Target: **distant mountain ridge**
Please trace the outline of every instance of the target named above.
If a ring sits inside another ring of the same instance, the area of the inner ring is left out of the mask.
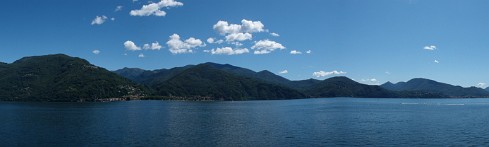
[[[125,68],[111,72],[105,69],[91,64],[86,60],[61,54],[25,57],[10,64],[0,62],[0,100],[9,101],[60,101],[64,102],[83,101],[95,101],[112,98],[119,99],[166,99],[189,100],[264,100],[333,97],[395,98],[440,98],[463,97],[489,97],[489,91],[480,88],[472,87],[466,88],[438,82],[432,80],[419,78],[394,84],[389,82],[379,86],[359,83],[346,77],[334,77],[323,80],[311,79],[296,81],[292,81],[266,70],[256,72],[252,70],[227,64],[220,64],[208,62],[196,65],[190,65],[168,69],[150,70],[145,70],[137,68]]]
[[[176,90],[172,85],[185,85],[180,87],[188,89],[196,89],[201,92],[192,94],[201,97],[206,94],[205,89],[201,86],[196,87],[195,85],[203,85],[200,83],[196,83],[192,81],[198,81],[203,79],[195,79],[190,81],[186,81],[182,79],[177,80],[177,81],[173,80],[173,76],[180,77],[179,75],[185,71],[198,67],[203,67],[213,69],[212,71],[217,72],[243,80],[243,78],[256,81],[258,82],[272,84],[280,87],[283,89],[289,89],[289,91],[300,92],[303,96],[303,98],[324,97],[375,97],[379,98],[396,97],[430,98],[434,98],[449,97],[440,93],[416,91],[393,91],[387,90],[379,86],[362,84],[345,77],[335,77],[321,81],[321,80],[312,79],[296,81],[292,81],[265,70],[257,72],[248,69],[226,64],[220,64],[208,62],[203,64],[185,66],[186,68],[178,70],[180,68],[163,69],[171,72],[157,72],[161,70],[147,71],[143,73],[154,73],[154,75],[145,75],[143,76],[155,78],[155,80],[148,79],[147,82],[143,82],[154,89],[158,95],[187,97],[189,93],[178,90],[181,92],[172,93],[172,90],[167,90],[170,89]],[[130,75],[124,75],[129,68],[125,68],[114,72],[122,74],[120,75],[122,76],[135,79]],[[206,87],[212,87],[216,81],[211,80],[204,83],[211,84]],[[192,75],[198,75],[204,73],[208,73],[208,71],[200,71],[197,73],[192,73]],[[172,73],[173,75],[165,74],[167,73]],[[202,78],[207,80],[208,77]],[[222,85],[222,87],[226,87],[226,85]]]
[[[489,92],[486,90],[479,88],[475,87],[471,87],[465,88],[460,86],[456,86],[444,83],[438,82],[433,80],[420,78],[416,78],[410,80],[406,82],[399,82],[395,84],[388,82],[381,85],[381,87],[382,87],[389,90],[398,91],[419,91],[439,93],[446,95],[449,97],[487,97],[489,96]]]

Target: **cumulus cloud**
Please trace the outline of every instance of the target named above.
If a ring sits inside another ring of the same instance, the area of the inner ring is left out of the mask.
[[[119,6],[121,5],[117,6],[116,7],[114,11],[117,12],[122,10],[123,6]]]
[[[92,53],[97,55],[100,54],[100,50],[93,50]]]
[[[100,25],[104,23],[104,22],[109,18],[103,15],[101,16],[96,16],[96,18],[92,20],[91,25]]]
[[[267,54],[272,52],[277,49],[285,49],[285,47],[281,44],[274,41],[266,40],[261,40],[257,42],[254,43],[256,44],[251,47],[251,48],[255,50],[254,53],[255,54]]]
[[[438,60],[434,60],[434,63],[439,63],[439,61]]]
[[[293,50],[289,53],[294,55],[298,54],[302,54],[302,52],[295,50]]]
[[[146,56],[142,53],[141,53],[137,56],[140,58],[144,58]]]
[[[380,85],[380,83],[377,79],[373,78],[368,78],[370,79],[361,79],[361,81],[367,84]]]
[[[248,33],[232,33],[234,34],[230,34],[225,37],[227,42],[240,41],[251,40],[252,38],[252,34]]]
[[[205,45],[200,39],[198,39],[191,37],[187,39],[184,41],[181,40],[179,35],[178,34],[175,34],[171,35],[169,40],[167,43],[169,50],[172,54],[191,53],[192,53],[194,48],[206,46]]]
[[[309,50],[305,52],[308,54],[313,53],[311,52],[313,51]]]
[[[334,70],[335,71],[331,71],[329,72],[323,71],[313,72],[313,73],[312,75],[316,77],[323,77],[327,76],[334,75],[346,74],[346,72]]]
[[[482,82],[480,83],[478,83],[476,87],[482,88],[486,88],[487,86],[487,84]]]
[[[224,42],[223,40],[215,40],[215,38],[208,38],[207,41],[208,43],[213,44],[220,44]]]
[[[229,42],[229,44],[233,45],[238,46],[238,47],[244,45],[242,43],[238,42]]]
[[[287,74],[288,72],[288,70],[282,70],[284,71],[280,71],[279,74]]]
[[[430,51],[435,50],[438,48],[434,45],[428,45],[430,46],[425,46],[424,49],[427,50],[432,50]]]
[[[206,52],[210,52],[212,54],[218,54],[233,55],[237,55],[247,53],[249,53],[249,50],[246,48],[242,48],[234,49],[230,47],[222,47],[224,48],[219,48],[213,49],[209,51],[203,51]]]
[[[213,42],[214,44],[215,39],[213,38],[209,38],[208,37],[207,42],[212,44]]]
[[[129,40],[125,42],[124,43],[124,47],[128,50],[132,51],[136,51],[141,50],[141,47],[138,47],[133,41],[129,41]]]
[[[218,21],[213,27],[213,29],[217,31],[222,35],[230,34],[243,33],[250,33],[261,32],[265,31],[263,23],[260,22],[262,21],[254,21],[243,19],[241,22],[241,24],[230,24],[226,21]]]
[[[161,50],[159,49],[164,48],[158,43],[160,42],[156,42],[149,44],[145,44],[143,45],[143,49],[148,50]]]
[[[272,36],[277,37],[281,36],[278,34],[273,32],[269,34]]]
[[[166,12],[160,9],[164,8],[168,8],[173,7],[183,6],[183,3],[173,0],[161,0],[160,2],[156,3],[151,3],[147,5],[143,5],[141,9],[135,10],[131,10],[130,13],[131,16],[152,16],[150,15],[159,16],[165,16],[166,14]]]

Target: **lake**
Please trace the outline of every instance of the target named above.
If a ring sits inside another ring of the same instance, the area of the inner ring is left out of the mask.
[[[489,146],[489,99],[400,99],[350,98],[323,98],[321,99],[284,100],[270,101],[206,102],[168,101],[136,101],[101,103],[42,103],[0,102],[0,141],[2,146],[50,146],[54,144],[60,146],[367,146],[444,146],[448,145],[463,146],[477,145]]]

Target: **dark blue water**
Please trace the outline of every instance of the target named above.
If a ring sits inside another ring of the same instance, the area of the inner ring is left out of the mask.
[[[22,103],[0,102],[0,141],[2,146],[45,146],[49,145],[70,146],[331,146],[335,145],[348,146],[413,146],[444,146],[448,145],[463,146],[478,145],[489,146],[489,99],[376,99],[332,98],[330,99],[315,99],[272,101],[214,102],[145,101],[138,101],[103,103]]]

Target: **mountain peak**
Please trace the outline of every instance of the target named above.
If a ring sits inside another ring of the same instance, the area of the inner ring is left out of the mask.
[[[357,82],[345,76],[334,76],[336,77],[332,77],[324,80],[325,81],[338,81],[353,82]]]
[[[14,62],[14,63],[6,65],[7,68],[0,70],[0,74],[5,77],[0,79],[0,92],[0,100],[42,101],[97,101],[98,99],[113,98],[122,98],[126,96],[134,96],[143,94],[143,88],[139,87],[134,83],[111,72],[93,65],[83,59],[75,57],[71,57],[63,54],[54,54],[52,55],[25,57]]]
[[[74,61],[79,61],[85,64],[89,64],[89,62],[84,59],[83,59],[76,57],[72,57],[65,54],[51,54],[47,55],[37,56],[32,56],[24,57],[20,59],[13,62],[13,64],[25,63],[26,62],[30,63],[31,62],[35,63],[40,62],[38,63],[47,62],[55,62]]]
[[[263,70],[258,72],[260,74],[271,74],[275,75],[275,74],[267,70]]]

